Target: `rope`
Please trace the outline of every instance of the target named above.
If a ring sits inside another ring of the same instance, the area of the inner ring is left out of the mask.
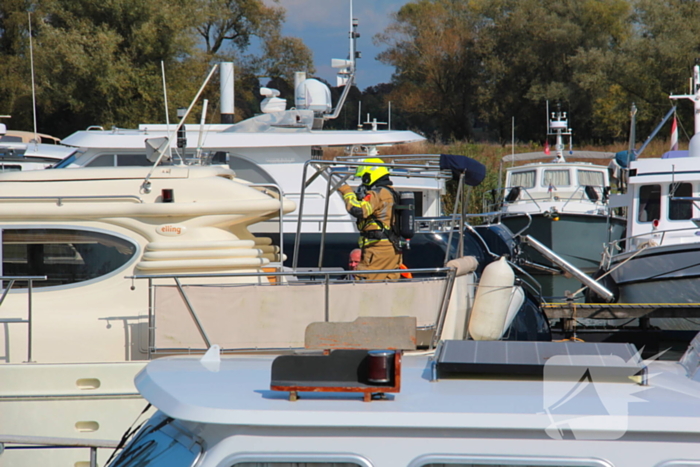
[[[632,259],[637,255],[646,249],[651,246],[650,244],[645,242],[641,247],[628,258],[596,279],[595,281],[598,282],[603,278],[610,274],[614,271],[622,266]],[[583,291],[588,288],[588,286],[584,286],[572,294],[573,299],[574,298]]]

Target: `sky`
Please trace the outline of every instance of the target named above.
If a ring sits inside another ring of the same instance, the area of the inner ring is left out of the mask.
[[[349,52],[350,0],[279,0],[279,4],[286,9],[286,20],[282,30],[283,35],[299,37],[313,53],[316,75],[335,86],[336,81],[336,70],[330,66],[332,58],[346,59]],[[353,16],[358,19],[360,36],[357,40],[357,48],[363,55],[357,62],[357,87],[362,90],[370,86],[390,81],[393,68],[382,64],[375,58],[384,48],[374,46],[372,38],[375,34],[383,32],[391,21],[391,15],[409,0],[353,0]]]

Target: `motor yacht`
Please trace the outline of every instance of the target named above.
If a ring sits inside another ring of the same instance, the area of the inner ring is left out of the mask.
[[[8,130],[5,124],[0,124],[0,172],[11,171],[21,171],[43,169],[53,166],[76,152],[75,148],[64,146],[58,143],[57,139],[49,136],[27,132]]]
[[[517,235],[523,234],[534,238],[574,267],[588,274],[593,274],[597,270],[605,243],[623,238],[625,229],[625,219],[609,207],[608,200],[611,185],[607,165],[598,165],[586,160],[599,160],[610,161],[615,155],[611,153],[588,151],[573,151],[571,141],[572,131],[569,127],[566,112],[558,111],[549,115],[547,136],[555,136],[554,154],[544,153],[527,153],[506,155],[501,162],[501,170],[505,169],[505,183],[498,209],[488,207],[486,211],[498,211],[497,215],[488,217],[490,221],[504,224]],[[560,266],[527,245],[523,245],[521,263],[525,269],[541,278],[545,276],[560,276],[563,272]],[[575,278],[571,284],[553,285],[545,295],[563,297],[565,289],[577,290]],[[569,136],[569,150],[565,151],[564,139]],[[547,158],[546,162],[529,162]]]
[[[642,361],[634,346],[623,344],[443,341],[435,351],[423,356],[409,351],[335,350],[325,353],[271,357],[221,357],[215,347],[202,359],[181,357],[154,360],[136,376],[136,385],[143,396],[158,409],[122,449],[117,449],[110,467],[161,466],[348,466],[548,466],[633,467],[642,466],[697,466],[700,407],[699,336],[679,362]]]
[[[671,99],[691,99],[696,108],[695,133],[691,139],[688,151],[680,151],[658,158],[645,158],[632,161],[627,174],[628,186],[626,193],[611,197],[611,203],[627,209],[627,237],[609,244],[602,260],[597,274],[601,283],[614,293],[616,301],[623,303],[674,303],[679,304],[700,303],[700,289],[697,285],[700,246],[698,224],[699,212],[697,202],[700,198],[699,175],[696,162],[700,156],[700,121],[696,112],[700,109],[700,69],[695,65],[690,93],[686,95],[670,95]],[[590,300],[596,300],[595,295],[591,293]]]

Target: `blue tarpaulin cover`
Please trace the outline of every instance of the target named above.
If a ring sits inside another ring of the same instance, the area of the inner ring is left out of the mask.
[[[628,168],[628,162],[635,161],[636,159],[636,155],[633,151],[631,152],[627,150],[623,150],[616,153],[615,155],[615,159],[619,166],[623,168]]]
[[[486,175],[486,167],[481,163],[475,160],[465,156],[458,155],[440,154],[440,170],[451,170],[452,174],[454,180],[459,181],[460,174],[464,173],[464,183],[471,186],[478,186],[484,179]]]

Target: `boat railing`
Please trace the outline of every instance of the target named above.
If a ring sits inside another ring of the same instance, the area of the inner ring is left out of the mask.
[[[32,339],[33,329],[32,312],[33,314],[32,301],[33,285],[34,281],[46,281],[48,276],[0,276],[0,284],[2,284],[2,294],[0,297],[0,310],[10,290],[12,290],[16,282],[27,282],[28,285],[26,290],[27,296],[27,318],[7,317],[0,317],[0,323],[5,329],[7,335],[9,324],[27,324],[27,362],[32,362]]]
[[[76,438],[45,437],[41,436],[9,435],[0,434],[0,458],[4,450],[60,449],[89,449],[90,453],[89,467],[97,467],[97,449],[107,449],[114,450],[119,446],[119,441]]]
[[[561,208],[562,212],[570,202],[574,201],[575,196],[577,202],[589,202],[596,206],[599,204],[606,206],[599,200],[602,199],[602,191],[601,192],[601,197],[594,200],[590,198],[588,194],[585,191],[587,186],[590,186],[594,189],[598,188],[602,190],[603,186],[583,185],[579,185],[564,203]],[[596,195],[598,194],[596,190]],[[577,194],[579,195],[577,198]]]
[[[626,251],[630,252],[634,250],[639,250],[643,248],[665,245],[666,236],[678,233],[687,232],[694,232],[698,231],[698,227],[686,227],[686,228],[658,230],[632,236],[610,242],[606,245],[603,254],[603,264],[609,265],[612,258],[616,254]],[[695,239],[697,238],[694,233],[691,238]]]
[[[324,176],[327,182],[324,197],[324,208],[318,259],[318,267],[321,268],[323,264],[330,198],[350,177],[354,175],[358,167],[367,165],[387,168],[391,174],[407,177],[447,180],[452,178],[451,172],[440,170],[439,166],[434,165],[439,161],[439,156],[433,155],[419,155],[391,156],[383,156],[395,160],[390,163],[368,163],[358,157],[346,157],[341,160],[309,160],[304,163],[301,183],[297,225],[292,262],[292,269],[297,268],[302,233],[301,229],[304,217],[306,190],[318,177]]]
[[[341,270],[256,272],[165,275],[134,275],[130,279],[148,280],[149,312],[148,354],[150,359],[154,355],[205,351],[214,343],[227,352],[276,351],[303,348],[303,332],[310,322],[351,321],[360,316],[416,316],[419,330],[433,332],[432,346],[443,329],[456,274],[455,268],[438,268],[398,269],[371,271],[380,274],[412,274],[414,278],[405,278],[395,281],[353,280],[350,271]]]

